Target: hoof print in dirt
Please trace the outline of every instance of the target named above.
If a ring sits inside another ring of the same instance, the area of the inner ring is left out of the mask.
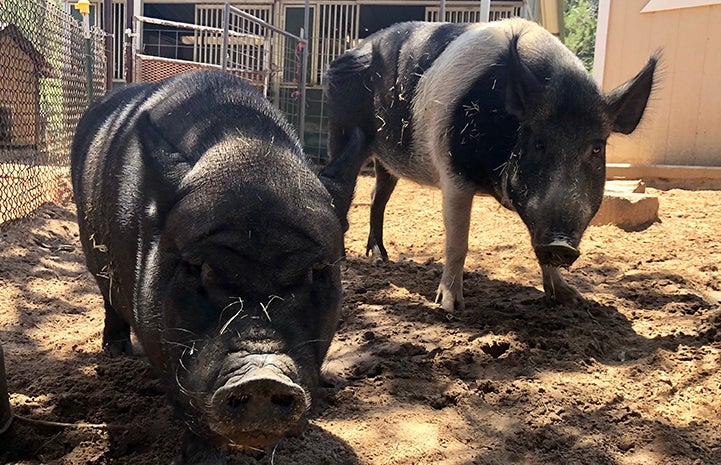
[[[494,358],[499,358],[508,351],[510,347],[510,343],[505,341],[493,341],[493,342],[480,345],[482,351],[486,354]]]

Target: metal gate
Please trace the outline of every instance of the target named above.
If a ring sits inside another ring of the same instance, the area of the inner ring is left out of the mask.
[[[265,20],[272,16],[272,6],[259,6],[250,8],[250,12],[226,5],[195,5],[195,24],[138,16],[134,17],[136,42],[134,49],[134,82],[157,81],[182,72],[199,69],[213,69],[224,70],[248,80],[285,112],[289,120],[297,126],[299,134],[302,140],[304,124],[301,114],[304,107],[304,94],[301,80],[297,78],[304,68],[302,51],[307,41],[300,37],[287,32]],[[288,97],[296,103],[289,105],[284,103]]]

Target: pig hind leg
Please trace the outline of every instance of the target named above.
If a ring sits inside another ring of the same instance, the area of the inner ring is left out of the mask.
[[[88,260],[88,267],[94,275],[104,302],[105,314],[102,347],[113,357],[121,355],[132,355],[133,352],[130,337],[130,326],[126,321],[115,309],[112,304],[110,280],[105,275],[96,270],[107,270],[108,264],[100,264],[94,260],[95,256],[91,256]]]
[[[366,251],[366,255],[372,252],[374,256],[380,255],[380,258],[384,261],[388,261],[388,255],[383,243],[383,232],[384,214],[387,203],[398,182],[398,178],[392,174],[380,163],[378,159],[374,159],[376,183],[372,193],[371,204],[370,229]]]
[[[105,319],[103,335],[103,348],[108,351],[111,356],[128,355],[132,355],[133,351],[130,336],[130,326],[115,310],[106,297],[105,302]]]
[[[542,271],[543,283],[546,299],[549,304],[576,305],[584,300],[581,294],[574,288],[565,282],[558,267],[554,267],[547,265],[542,265]]]

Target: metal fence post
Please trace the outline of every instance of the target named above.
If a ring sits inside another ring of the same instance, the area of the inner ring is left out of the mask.
[[[89,37],[85,39],[86,57],[86,75],[88,82],[87,86],[88,88],[88,103],[92,104],[94,100],[94,91],[93,72],[93,68],[92,39]]]
[[[307,74],[308,54],[308,37],[310,6],[309,0],[305,0],[304,19],[304,25],[301,37],[303,40],[303,48],[301,70],[299,113],[299,118],[298,129],[301,146],[304,146],[305,109],[306,99]]]
[[[103,0],[103,30],[105,34],[104,40],[106,68],[105,85],[106,91],[112,89],[114,71],[113,42],[113,33],[112,29],[113,17],[113,5],[112,0]]]
[[[223,38],[221,52],[221,67],[222,71],[227,71],[228,54],[229,46],[229,33],[230,11],[230,4],[225,2],[223,12]]]
[[[0,344],[0,434],[6,431],[9,427],[13,419],[12,411],[9,402],[9,397],[7,384],[7,380],[4,363],[4,356],[2,347]]]
[[[74,7],[81,13],[83,20],[83,31],[85,42],[85,51],[86,59],[85,61],[88,97],[88,103],[90,104],[94,101],[93,90],[93,63],[92,46],[90,30],[89,18],[90,4],[89,0],[79,0]]]
[[[135,81],[135,50],[140,46],[141,42],[136,42],[136,37],[140,37],[141,31],[135,19],[134,4],[134,0],[125,0],[126,22],[125,39],[126,41],[124,49],[125,55],[125,83],[131,83]]]

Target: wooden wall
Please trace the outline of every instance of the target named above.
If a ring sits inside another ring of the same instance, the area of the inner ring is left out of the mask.
[[[640,13],[649,0],[601,0],[594,74],[606,92],[631,78],[642,68],[651,53],[658,49],[663,49],[658,85],[641,124],[632,136],[614,136],[609,140],[608,163],[617,163],[721,166],[721,5],[715,5],[644,13]],[[603,14],[607,14],[606,23]]]

